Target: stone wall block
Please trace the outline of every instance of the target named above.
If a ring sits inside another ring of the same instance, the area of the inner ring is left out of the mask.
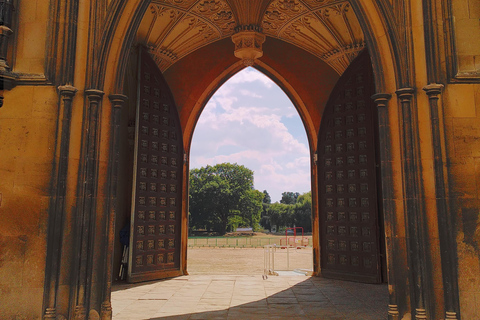
[[[464,157],[462,158],[455,158],[451,159],[448,165],[450,174],[449,179],[450,192],[450,196],[457,199],[462,198],[477,198],[477,188],[474,174],[475,170],[475,165],[474,158]]]
[[[458,84],[454,86],[446,86],[444,94],[447,103],[446,106],[446,116],[449,117],[463,118],[470,117],[476,117],[475,103],[474,96],[474,84]]]

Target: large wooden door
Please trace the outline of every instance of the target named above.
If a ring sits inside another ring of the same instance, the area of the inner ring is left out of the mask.
[[[180,247],[181,235],[183,152],[182,136],[177,109],[168,86],[156,64],[145,50],[141,49],[139,55],[139,68],[138,81],[135,150],[131,224],[128,281],[134,282],[151,280],[180,275]]]
[[[330,97],[323,116],[318,143],[319,209],[320,217],[321,273],[326,277],[372,283],[382,282],[381,272],[380,245],[381,233],[378,212],[377,194],[375,138],[376,127],[375,106],[371,98],[374,93],[374,85],[373,72],[367,51],[355,59],[339,80]]]

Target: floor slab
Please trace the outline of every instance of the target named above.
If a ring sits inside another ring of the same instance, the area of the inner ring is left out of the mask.
[[[387,319],[388,290],[386,285],[376,285],[362,284],[316,277],[298,276],[269,276],[266,280],[260,275],[229,275],[190,275],[177,278],[139,284],[114,286],[112,294],[113,319],[118,320],[155,320],[236,319],[304,319],[347,320],[351,319],[368,320],[378,320]]]

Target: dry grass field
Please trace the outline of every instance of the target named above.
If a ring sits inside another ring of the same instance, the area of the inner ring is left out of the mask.
[[[188,248],[187,255],[187,269],[190,275],[207,274],[220,274],[243,275],[260,275],[264,273],[264,248]],[[313,269],[312,247],[298,249],[289,249],[289,269]],[[287,249],[277,249],[275,255],[275,269],[280,271],[287,270]]]

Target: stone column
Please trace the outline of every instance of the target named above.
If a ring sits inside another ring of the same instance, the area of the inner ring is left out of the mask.
[[[10,36],[13,32],[11,28],[12,27],[13,13],[14,8],[13,5],[13,0],[0,0],[0,108],[3,106],[4,98],[3,94],[5,90],[10,90],[14,86],[15,78],[10,72],[10,68],[7,62],[8,48],[8,44]]]
[[[381,167],[381,179],[382,183],[381,187],[382,193],[383,213],[385,220],[390,222],[385,224],[386,241],[387,271],[388,284],[394,289],[389,291],[389,299],[388,314],[389,320],[399,320],[399,314],[394,272],[395,268],[395,264],[393,259],[394,253],[394,248],[395,244],[393,238],[395,234],[395,223],[391,223],[395,221],[396,207],[394,202],[393,177],[391,161],[392,157],[390,149],[391,142],[389,116],[388,103],[392,94],[380,93],[371,96],[377,107],[378,115],[379,137],[379,148]]]
[[[103,296],[103,301],[101,305],[101,312],[100,316],[102,320],[110,320],[112,316],[111,298],[113,257],[115,234],[115,220],[117,209],[117,195],[118,173],[120,146],[120,126],[122,109],[128,98],[124,95],[119,94],[109,95],[112,107],[112,123],[111,132],[110,153],[108,178],[109,188],[108,201],[109,201],[107,213],[108,213],[105,233],[107,237],[105,249],[105,282]]]
[[[44,308],[44,319],[56,319],[57,292],[60,273],[59,266],[61,262],[61,254],[65,212],[66,180],[68,168],[68,160],[70,137],[72,102],[77,90],[74,86],[67,85],[58,87],[59,94],[60,98],[58,110],[56,141],[54,169],[54,177],[51,190],[52,196],[50,204],[49,215],[46,271]]]
[[[13,11],[13,0],[0,0],[0,73],[8,72],[10,68],[7,62],[8,45],[9,37],[14,32],[10,29],[12,25]]]
[[[404,196],[407,240],[408,262],[410,269],[410,285],[412,297],[412,311],[415,315],[415,319],[427,319],[425,299],[425,269],[424,265],[425,255],[425,247],[423,221],[423,206],[421,202],[421,191],[420,178],[421,166],[418,157],[418,137],[416,115],[414,111],[412,102],[415,92],[413,88],[403,88],[396,91],[397,96],[400,100],[403,119],[403,160]]]
[[[445,319],[456,320],[459,306],[457,272],[455,259],[456,255],[456,247],[454,237],[452,233],[452,221],[447,202],[447,198],[445,184],[443,153],[444,148],[442,146],[438,105],[438,100],[444,86],[441,84],[429,84],[423,88],[429,99],[432,136],[432,142],[434,157],[435,187],[437,210],[440,247],[444,293],[445,305]]]
[[[96,205],[98,174],[100,137],[100,126],[101,102],[104,94],[101,90],[89,89],[85,91],[86,98],[84,110],[82,142],[82,154],[79,166],[78,184],[79,188],[77,196],[77,201],[75,245],[74,272],[76,287],[74,288],[75,292],[75,319],[86,319],[86,313],[89,308],[93,267],[94,245],[94,239],[96,223]]]
[[[183,153],[183,159],[182,196],[182,205],[181,234],[181,240],[180,259],[181,263],[180,266],[180,270],[183,275],[188,275],[187,268],[188,231],[188,225],[189,221],[188,217],[189,201],[189,179],[190,175],[189,166],[189,156],[185,150]]]

